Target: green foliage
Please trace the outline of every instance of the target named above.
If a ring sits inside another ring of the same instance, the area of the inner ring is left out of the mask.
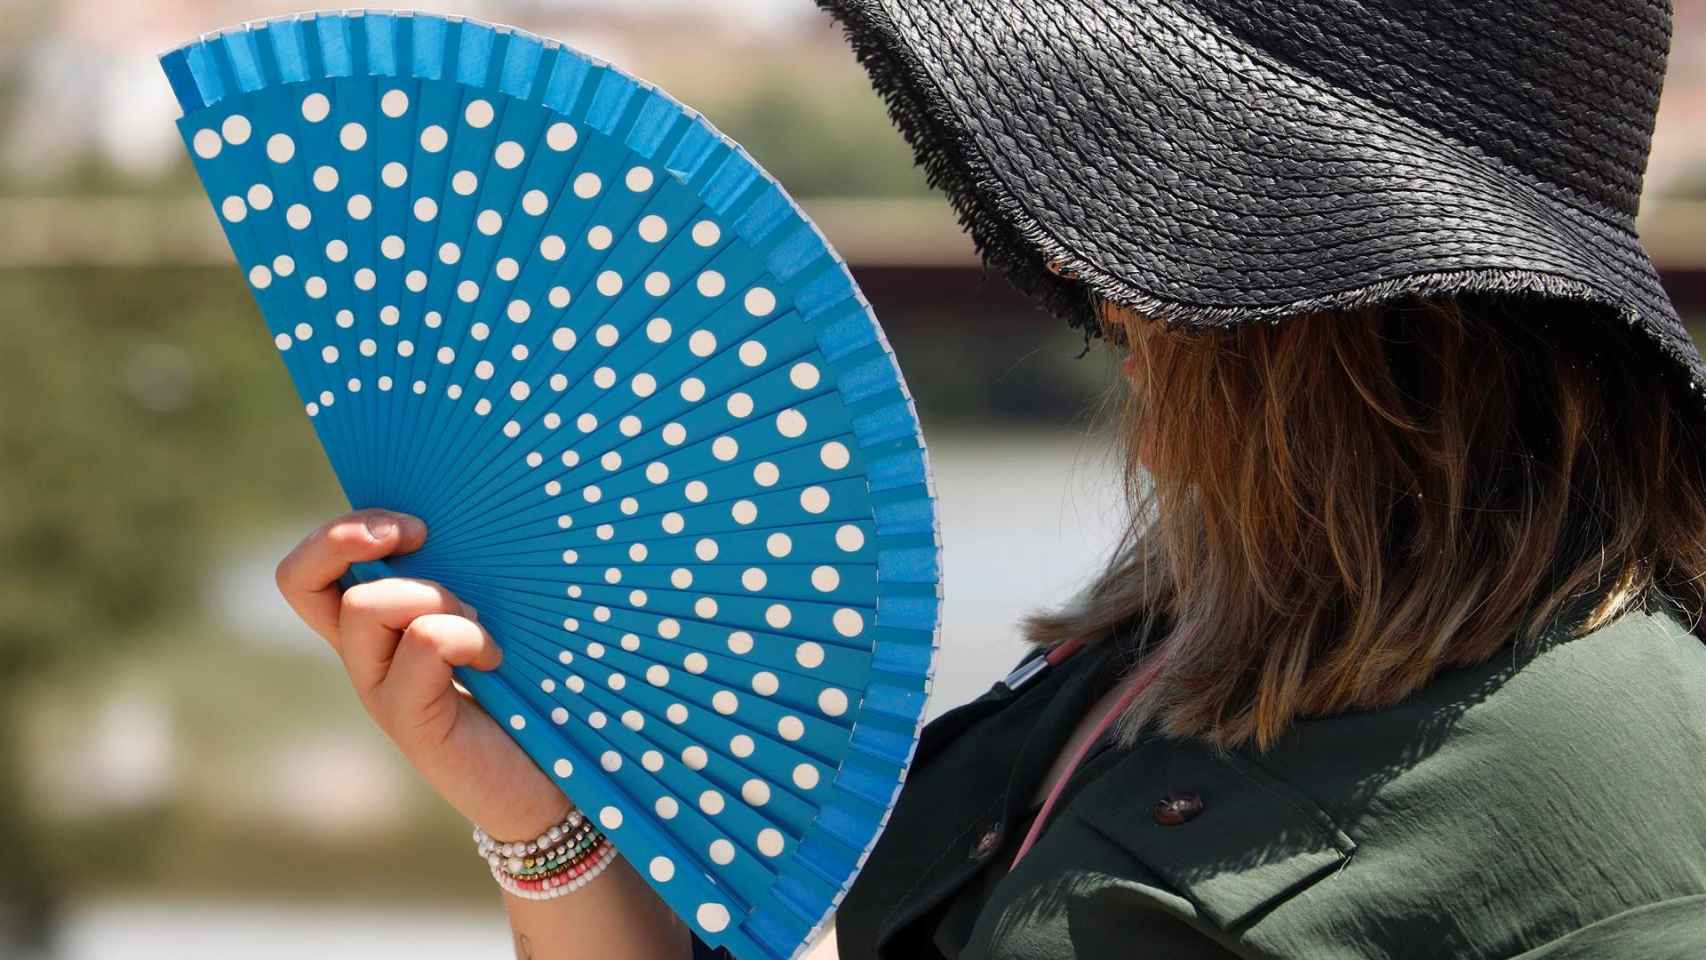
[[[60,656],[92,656],[145,623],[194,607],[211,544],[227,539],[228,524],[242,524],[249,504],[307,498],[334,504],[329,472],[315,449],[311,430],[296,410],[286,375],[267,344],[253,304],[235,270],[183,269],[0,271],[0,303],[6,303],[4,351],[0,355],[0,497],[0,649],[9,674]]]

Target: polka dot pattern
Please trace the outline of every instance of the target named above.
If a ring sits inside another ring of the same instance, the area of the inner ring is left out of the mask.
[[[386,561],[392,572],[434,577],[468,601],[506,653],[496,671],[460,671],[466,687],[698,933],[744,957],[777,957],[776,948],[746,932],[751,915],[776,908],[770,886],[819,827],[816,814],[848,788],[836,779],[867,703],[882,705],[885,736],[865,745],[902,771],[910,746],[894,737],[896,711],[921,710],[934,646],[938,568],[933,502],[915,415],[881,333],[833,252],[742,151],[697,151],[679,132],[704,121],[657,96],[662,141],[637,135],[638,110],[603,116],[591,90],[567,114],[542,104],[544,82],[524,96],[448,78],[337,74],[185,106],[182,135],[303,404],[352,499],[389,504],[412,488],[434,534],[426,550]],[[391,14],[373,11],[344,23],[355,42]],[[731,199],[713,191],[736,182],[754,187]],[[873,840],[881,818],[850,827]]]

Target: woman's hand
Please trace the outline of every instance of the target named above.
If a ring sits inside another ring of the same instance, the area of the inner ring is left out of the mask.
[[[423,523],[413,516],[369,509],[337,518],[307,536],[277,567],[276,580],[281,593],[305,623],[327,640],[342,660],[357,695],[371,717],[439,793],[464,816],[501,839],[533,838],[559,820],[569,805],[559,790],[490,716],[451,683],[453,665],[488,671],[498,666],[503,655],[472,609],[443,587],[430,581],[398,578],[372,581],[342,591],[337,582],[351,564],[420,549],[428,533]]]

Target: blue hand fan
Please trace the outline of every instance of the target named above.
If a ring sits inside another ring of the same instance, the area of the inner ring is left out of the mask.
[[[507,654],[496,672],[459,671],[458,678],[703,939],[744,959],[795,957],[831,913],[882,828],[911,758],[930,682],[939,620],[939,538],[933,492],[915,411],[883,334],[842,261],[790,197],[737,145],[665,93],[572,49],[520,31],[447,17],[369,12],[304,14],[206,36],[161,58],[184,112],[180,131],[276,345],[351,505],[398,508],[424,518],[431,533],[422,551],[356,570],[359,579],[401,574],[438,580],[474,605]]]

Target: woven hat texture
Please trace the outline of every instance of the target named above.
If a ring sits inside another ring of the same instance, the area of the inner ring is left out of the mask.
[[[944,189],[988,264],[1005,272],[1020,290],[1093,336],[1098,330],[1091,293],[1161,320],[1216,326],[1385,301],[1411,294],[1534,294],[1623,319],[1666,359],[1659,367],[1699,397],[1706,370],[1634,229],[1671,34],[1671,7],[1660,0],[881,0],[818,0],[840,22],[934,186]]]

